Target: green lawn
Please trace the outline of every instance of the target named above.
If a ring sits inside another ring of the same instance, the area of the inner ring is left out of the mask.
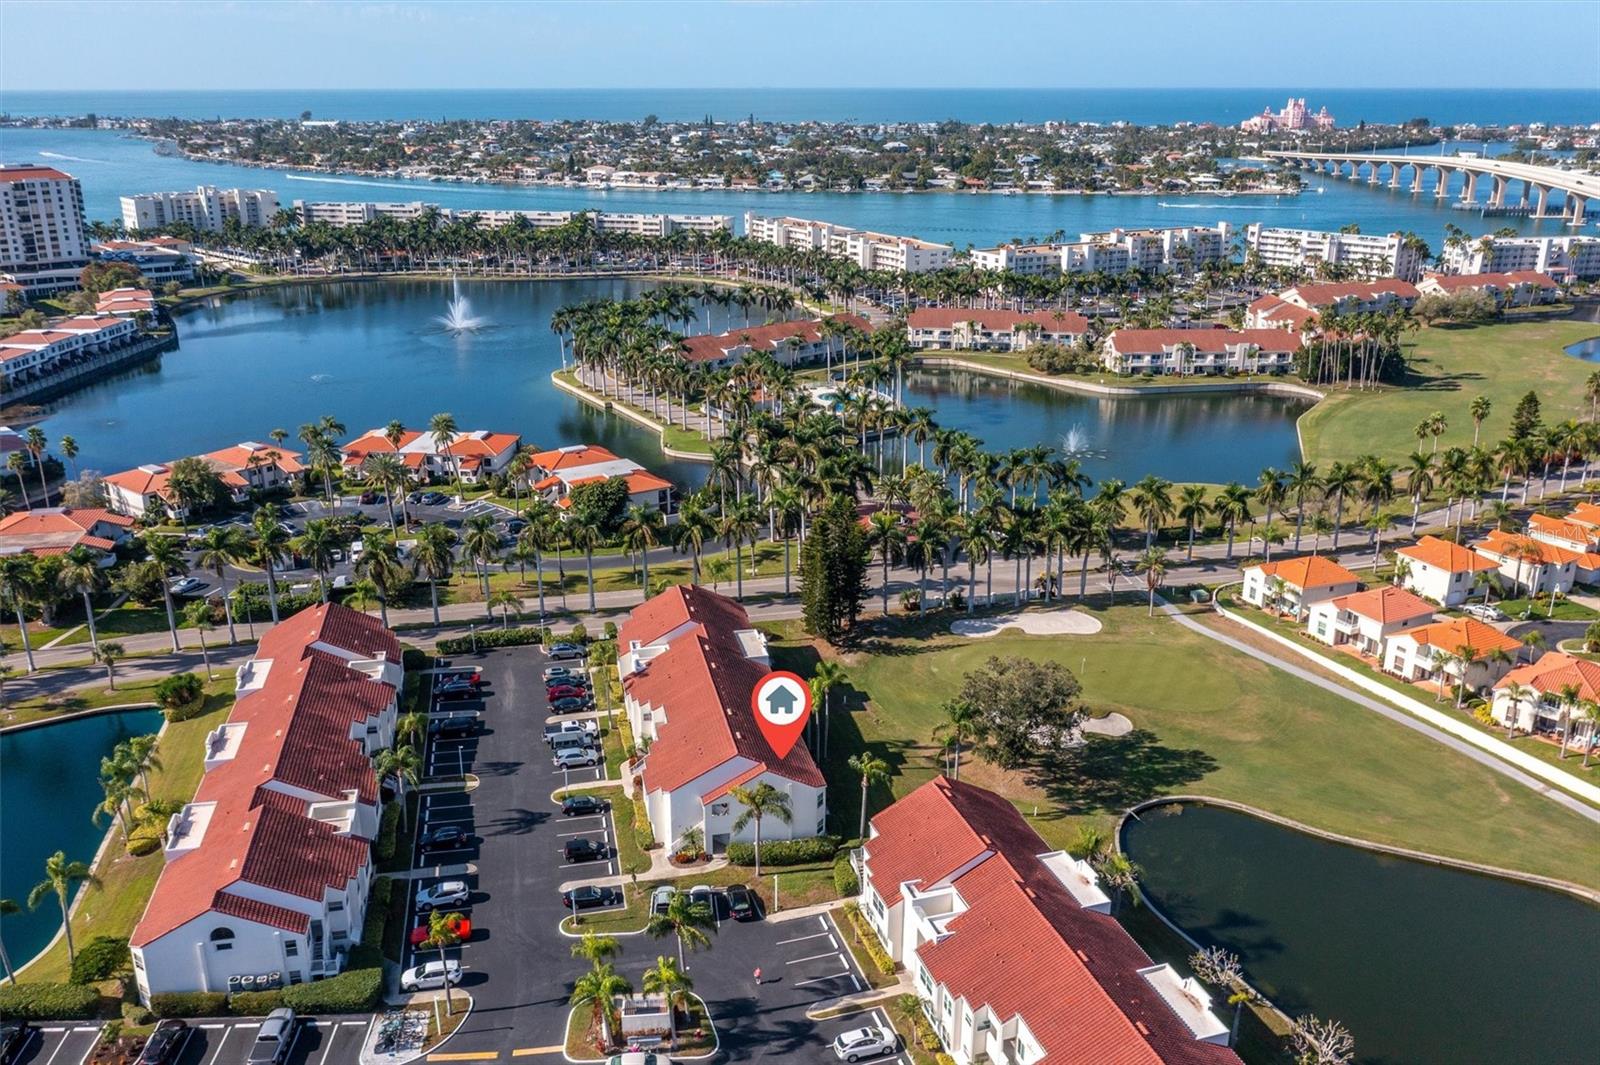
[[[114,690],[102,684],[78,689],[58,695],[42,696],[8,703],[0,713],[0,725],[13,725],[83,710],[128,704],[153,703],[155,690],[160,679],[139,681],[121,681]],[[216,679],[209,683],[207,689],[214,697],[231,691],[234,682],[231,673],[217,672]],[[103,678],[103,669],[95,665],[96,674]]]
[[[71,923],[79,947],[94,935],[128,937],[140,918],[165,862],[160,852],[138,858],[127,855],[122,847],[120,837],[107,849],[106,859],[97,871],[99,883],[87,886]],[[168,725],[159,749],[163,767],[151,773],[151,791],[159,798],[187,801],[194,795],[203,772],[204,737],[226,718],[233,704],[231,679],[211,685],[205,713],[189,720]],[[29,968],[22,978],[27,981],[65,981],[69,971],[65,941],[61,940],[36,964]]]
[[[993,654],[1057,660],[1079,675],[1091,708],[1126,713],[1136,727],[1128,738],[1092,741],[1083,755],[1021,773],[1002,773],[969,756],[962,777],[1010,796],[1052,846],[1064,846],[1083,822],[1109,827],[1120,811],[1144,799],[1171,794],[1200,794],[1232,799],[1335,832],[1600,886],[1600,837],[1590,823],[1517,784],[1338,697],[1129,605],[1097,610],[1106,628],[1090,637],[1028,637],[1016,633],[964,642],[933,627],[902,626],[842,657],[851,688],[835,706],[825,770],[835,785],[830,791],[831,828],[849,837],[857,832],[857,789],[844,760],[866,747],[890,763],[894,777],[869,795],[873,811],[937,774],[942,758],[930,735],[940,720],[940,704],[955,692],[963,675]],[[811,644],[789,639],[775,648],[779,665],[809,674],[818,654]]]
[[[1449,428],[1439,439],[1440,447],[1471,445],[1474,430],[1467,406],[1480,393],[1492,400],[1493,411],[1482,427],[1480,440],[1494,442],[1506,434],[1517,400],[1531,389],[1540,395],[1546,425],[1588,414],[1582,383],[1597,367],[1565,354],[1562,347],[1600,332],[1595,324],[1563,320],[1502,322],[1478,327],[1434,327],[1420,331],[1404,345],[1414,379],[1405,386],[1370,392],[1335,392],[1302,417],[1299,424],[1307,460],[1323,464],[1371,452],[1397,461],[1418,446],[1412,429],[1434,410],[1445,414]]]
[[[1552,616],[1548,596],[1540,596],[1536,602],[1531,602],[1527,597],[1497,601],[1492,604],[1510,618],[1517,619],[1528,613],[1533,620],[1542,620],[1552,617],[1556,620],[1575,621],[1591,621],[1600,620],[1600,612],[1570,599],[1558,599]]]
[[[955,350],[926,350],[917,353],[918,359],[957,359],[975,366],[987,367],[1029,375],[1044,383],[1059,381],[1067,383],[1077,382],[1111,387],[1138,388],[1160,387],[1164,389],[1179,387],[1210,386],[1251,382],[1272,382],[1303,384],[1297,377],[1280,374],[1242,374],[1234,376],[1210,376],[1204,375],[1145,377],[1141,375],[1123,375],[1106,372],[1062,373],[1051,374],[1034,369],[1029,363],[1026,353],[1013,353]]]
[[[700,455],[710,455],[711,445],[698,430],[682,428],[680,424],[666,424],[659,415],[643,407],[612,397],[604,397],[605,402],[610,406],[628,409],[646,418],[658,429],[663,446],[676,451]],[[566,383],[588,391],[588,386],[580,382],[572,371],[558,371],[554,376]],[[681,419],[681,408],[676,402],[673,406],[673,417]],[[665,413],[666,407],[663,401],[660,412]]]

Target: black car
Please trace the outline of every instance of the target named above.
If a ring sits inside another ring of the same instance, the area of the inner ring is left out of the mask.
[[[753,892],[746,885],[736,884],[726,889],[726,897],[728,901],[730,914],[735,920],[744,921],[756,919],[760,915],[757,900]]]
[[[152,1033],[135,1065],[171,1065],[176,1062],[190,1034],[189,1026],[184,1020],[169,1019],[160,1021]]]
[[[456,737],[472,734],[476,729],[479,720],[476,715],[453,714],[432,718],[428,723],[428,735],[440,737]]]
[[[0,1024],[0,1063],[7,1065],[20,1060],[23,1053],[33,1040],[35,1029],[25,1021],[16,1021],[8,1020]]]
[[[442,505],[448,502],[448,498],[445,494],[434,491],[430,491],[423,494],[421,501],[422,504],[430,506],[437,506]]]
[[[608,851],[606,846],[598,842],[584,838],[574,838],[566,841],[564,848],[565,861],[572,862],[597,860],[607,857]]]
[[[544,680],[547,691],[564,687],[581,688],[586,690],[591,687],[590,678],[581,673],[575,672],[551,677]]]
[[[595,701],[590,697],[565,697],[553,701],[550,705],[553,712],[560,713],[570,713],[585,710],[593,707]]]
[[[562,660],[581,659],[586,657],[586,651],[581,645],[570,643],[555,643],[548,650],[549,657],[556,660]]]
[[[575,816],[596,814],[604,811],[607,807],[606,801],[593,795],[579,794],[566,797],[562,801],[562,813],[566,816]]]
[[[458,849],[471,845],[472,838],[463,828],[452,825],[434,828],[424,832],[420,840],[421,850],[431,850]]]
[[[475,693],[481,686],[481,680],[474,676],[457,677],[435,683],[434,689],[435,693],[443,696]]]
[[[371,505],[379,502],[379,495],[376,491],[370,490],[366,490],[361,493],[358,498],[359,505]]]
[[[617,888],[586,886],[582,886],[562,893],[562,901],[565,908],[578,909],[615,905],[621,903],[621,893]]]

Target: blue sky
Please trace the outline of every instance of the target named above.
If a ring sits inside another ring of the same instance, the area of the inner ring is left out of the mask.
[[[394,3],[323,0],[236,0],[229,2],[150,0],[134,5],[0,0],[0,107],[5,89],[768,87],[1154,87],[1211,86],[1600,88],[1600,3],[1563,0],[1358,2],[1010,2],[793,2],[754,0],[561,3]]]

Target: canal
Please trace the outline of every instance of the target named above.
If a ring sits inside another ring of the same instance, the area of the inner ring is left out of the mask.
[[[52,724],[0,733],[0,896],[23,905],[23,913],[3,919],[4,942],[14,964],[22,965],[45,947],[60,928],[60,912],[53,893],[33,912],[26,909],[26,899],[33,886],[42,880],[45,859],[59,849],[71,860],[90,862],[112,822],[95,825],[91,816],[104,797],[98,783],[99,763],[124,739],[161,730],[163,714],[154,708],[84,716]]]
[[[1524,884],[1346,846],[1218,806],[1188,803],[1152,807],[1125,824],[1122,846],[1142,871],[1143,888],[1154,906],[1201,944],[1223,946],[1239,955],[1250,983],[1292,1017],[1310,1013],[1340,1021],[1352,1032],[1360,1065],[1553,1065],[1595,1060],[1590,1017],[1600,989],[1592,952],[1600,939],[1600,909],[1572,896]]]

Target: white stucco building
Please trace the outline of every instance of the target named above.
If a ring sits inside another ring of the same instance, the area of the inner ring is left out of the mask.
[[[279,208],[277,193],[264,189],[220,189],[214,186],[200,186],[192,191],[160,192],[121,197],[122,220],[128,231],[159,228],[183,222],[202,232],[220,232],[230,218],[246,228],[268,226]]]
[[[765,782],[789,797],[790,823],[769,817],[762,822],[762,840],[809,837],[825,833],[827,809],[825,780],[802,741],[779,759],[760,733],[750,704],[752,690],[771,669],[766,641],[737,602],[697,585],[678,585],[639,605],[622,626],[618,638],[618,670],[624,687],[626,712],[637,743],[649,745],[635,786],[643,788],[653,838],[670,848],[691,828],[701,830],[706,848],[720,854],[730,842],[753,840],[754,825],[733,828],[744,807],[730,794],[734,787],[754,788]]]
[[[1036,311],[1022,312],[1000,309],[945,307],[921,307],[910,312],[906,321],[907,341],[912,348],[923,349],[1020,351],[1037,344],[1071,345],[1084,338],[1089,330],[1087,319],[1075,312]]]
[[[1331,646],[1349,646],[1362,655],[1382,661],[1391,638],[1402,632],[1420,627],[1432,620],[1434,611],[1432,604],[1406,589],[1390,584],[1321,601],[1310,607],[1306,628],[1312,637]]]
[[[304,610],[265,633],[252,659],[238,669],[236,705],[228,720],[205,738],[205,773],[193,800],[170,819],[162,873],[129,943],[141,1001],[163,992],[240,990],[245,976],[267,986],[305,982],[341,972],[349,949],[359,943],[373,871],[370,842],[377,834],[381,792],[369,758],[392,742],[403,678],[399,643],[375,619],[336,604]]]
[[[1300,619],[1317,603],[1358,591],[1360,580],[1356,574],[1324,556],[1311,555],[1280,559],[1245,568],[1241,596],[1247,603],[1266,609],[1273,609]]]
[[[747,212],[744,217],[745,238],[788,248],[823,251],[830,255],[851,260],[862,269],[917,273],[941,269],[949,264],[954,254],[954,246],[894,235],[860,230],[825,222],[786,217],[769,217]]]
[[[1532,271],[1548,275],[1573,279],[1591,279],[1600,276],[1600,240],[1582,236],[1500,236],[1487,235],[1453,244],[1447,241],[1442,250],[1442,265],[1447,272],[1457,274]]]
[[[51,167],[26,164],[0,165],[0,281],[13,281],[30,298],[78,288],[81,271],[90,259],[90,243],[87,235],[81,184],[77,179]]]
[[[1272,227],[1252,222],[1245,229],[1246,252],[1258,256],[1263,264],[1270,267],[1296,267],[1312,271],[1322,264],[1350,267],[1362,276],[1371,278],[1394,277],[1413,282],[1420,277],[1425,260],[1422,250],[1400,233],[1368,234]]]
[[[1400,566],[1401,586],[1444,607],[1456,607],[1475,595],[1482,595],[1485,588],[1483,574],[1492,574],[1499,568],[1494,561],[1467,547],[1430,534],[1420,538],[1417,543],[1396,549],[1396,556],[1404,563]]]
[[[1147,374],[1179,376],[1239,373],[1286,373],[1293,369],[1295,353],[1303,343],[1299,333],[1270,328],[1240,330],[1199,328],[1195,329],[1116,329],[1101,342],[1101,362],[1108,371],[1125,375]]]

